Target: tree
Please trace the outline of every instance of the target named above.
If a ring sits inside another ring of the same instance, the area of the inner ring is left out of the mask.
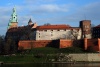
[[[10,53],[10,49],[11,43],[12,42],[11,38],[8,38],[5,44],[4,48],[5,54],[9,54]]]
[[[0,54],[3,54],[4,47],[4,43],[5,39],[4,40],[4,35],[0,35]]]
[[[81,39],[79,42],[78,37],[79,35],[81,38],[80,34],[80,30],[74,29],[73,30],[72,28],[71,32],[70,36],[71,34],[71,39],[73,39],[73,46],[80,47],[81,47],[80,45]]]
[[[4,47],[5,53],[5,54],[9,54],[14,53],[17,51],[17,45],[15,41],[15,39],[14,41],[12,37],[8,37]]]
[[[73,29],[68,32],[67,32],[66,36],[65,34],[66,39],[70,39],[77,40],[78,39],[79,31]]]
[[[92,34],[93,33],[93,29],[96,26],[94,24],[91,24],[91,34],[92,36],[94,35]],[[93,38],[93,37],[92,37]]]

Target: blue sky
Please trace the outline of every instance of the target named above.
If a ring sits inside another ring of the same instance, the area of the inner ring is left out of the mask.
[[[16,7],[18,19],[18,24],[19,26],[26,25],[27,25],[30,18],[31,18],[33,22],[37,22],[38,25],[42,25],[46,23],[55,24],[67,24],[73,27],[78,27],[79,25],[79,21],[87,19],[87,20],[91,20],[92,24],[97,25],[99,25],[100,23],[100,0],[0,0],[0,32],[1,30],[0,35],[5,35],[5,34],[7,30],[7,26],[12,13],[12,10],[14,6]]]

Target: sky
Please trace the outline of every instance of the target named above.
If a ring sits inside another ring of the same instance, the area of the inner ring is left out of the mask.
[[[79,27],[79,21],[84,20],[91,20],[91,24],[94,24],[95,26],[100,24],[100,0],[0,0],[0,35],[5,35],[7,30],[8,22],[9,24],[9,19],[11,18],[12,10],[15,6],[16,8],[16,9],[18,20],[18,26],[27,25],[30,18],[31,18],[34,24],[35,21],[38,25],[42,25],[46,23],[55,24],[67,24],[73,27]]]

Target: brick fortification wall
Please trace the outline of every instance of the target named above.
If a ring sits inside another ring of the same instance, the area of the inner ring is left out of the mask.
[[[73,45],[73,40],[67,40],[62,39],[58,40],[31,40],[23,41],[19,41],[18,48],[19,50],[20,48],[27,49],[35,48],[42,47],[50,47],[61,48],[72,47]]]
[[[21,48],[26,49],[36,48],[43,47],[58,47],[59,45],[59,41],[57,40],[51,41],[53,40],[35,40],[37,41],[33,40],[28,40],[26,41],[19,41],[18,48],[19,50],[20,48],[23,49]]]
[[[78,41],[70,40],[61,39],[59,40],[31,40],[23,41],[19,41],[18,48],[21,49],[19,48],[28,49],[41,47],[49,47],[62,48],[71,47],[76,46],[81,47],[86,50],[89,50],[100,51],[100,39],[89,39],[85,38],[84,40],[76,40]]]
[[[87,50],[89,49],[90,51],[91,49],[95,51],[100,51],[100,39],[89,39],[85,38],[84,41],[84,49]]]
[[[59,48],[61,48],[72,47],[73,45],[73,40],[69,40],[61,39],[58,41],[60,42],[59,45],[60,43]]]

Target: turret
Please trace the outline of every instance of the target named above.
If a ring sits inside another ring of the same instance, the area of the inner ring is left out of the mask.
[[[33,23],[30,17],[28,24],[29,25],[33,24]]]
[[[82,30],[82,38],[86,38],[90,39],[91,37],[91,21],[89,20],[84,20],[80,21],[80,27]]]

